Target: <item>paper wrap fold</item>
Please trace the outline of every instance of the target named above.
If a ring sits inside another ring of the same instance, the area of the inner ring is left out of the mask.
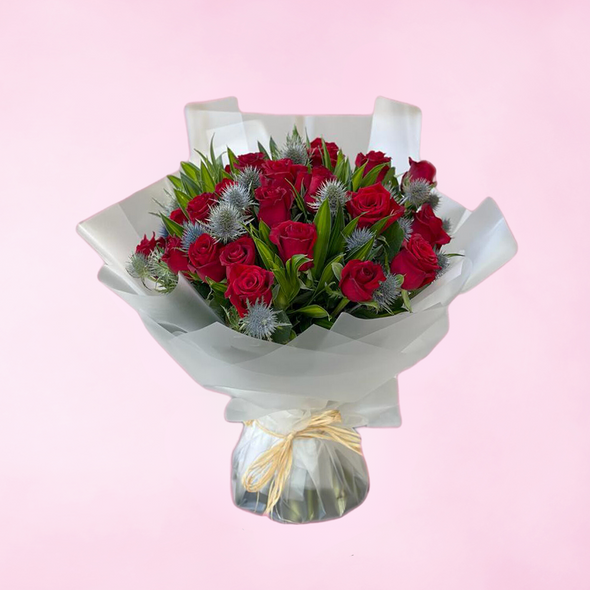
[[[314,412],[337,408],[349,426],[400,426],[397,375],[428,355],[448,330],[448,305],[459,294],[475,286],[515,256],[517,245],[496,203],[487,197],[473,212],[444,196],[436,215],[452,220],[452,240],[445,250],[465,255],[453,258],[448,271],[412,300],[413,313],[368,320],[342,313],[330,331],[315,325],[286,345],[257,340],[226,327],[182,276],[174,292],[164,295],[147,290],[124,270],[128,259],[142,236],[157,231],[159,221],[149,213],[155,210],[154,198],[160,200],[169,183],[165,178],[79,224],[78,232],[99,254],[105,262],[98,279],[135,309],[154,338],[201,386],[230,396],[225,418],[238,422],[260,418],[278,412]],[[238,154],[257,150],[258,141],[267,146],[271,136],[279,142],[296,124],[300,133],[335,141],[352,160],[360,152],[379,149],[390,155],[398,174],[408,169],[408,156],[419,160],[420,112],[416,107],[379,97],[372,116],[314,116],[241,113],[234,97],[215,101],[187,105],[186,111],[191,161],[199,162],[198,150],[207,153],[211,140],[218,154],[228,146]],[[236,452],[243,458],[245,454],[239,444]]]

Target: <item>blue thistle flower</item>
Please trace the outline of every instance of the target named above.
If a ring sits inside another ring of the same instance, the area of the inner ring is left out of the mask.
[[[449,236],[453,228],[452,225],[450,218],[444,218],[442,221],[442,225],[443,229]]]
[[[324,181],[315,195],[314,207],[319,207],[326,200],[328,200],[331,212],[333,215],[337,211],[339,206],[344,206],[348,200],[348,192],[343,184],[338,180],[334,179]]]
[[[221,202],[228,203],[234,206],[238,209],[243,210],[247,209],[251,205],[250,192],[246,187],[240,184],[231,184],[223,190],[220,198]]]
[[[271,340],[273,334],[279,327],[288,325],[279,321],[277,311],[273,310],[271,306],[267,305],[263,302],[258,301],[253,304],[248,303],[248,312],[239,322],[239,329],[249,336],[261,339]]]
[[[182,246],[184,250],[188,250],[191,245],[203,234],[206,233],[206,229],[202,223],[196,222],[188,222],[184,224],[184,229],[183,234],[181,240]]]
[[[150,255],[148,259],[148,265],[150,278],[155,282],[155,290],[162,293],[166,293],[170,292],[176,287],[178,280],[178,275],[171,271],[167,264],[162,259],[163,250],[156,248]]]
[[[234,175],[234,179],[238,185],[242,186],[248,190],[248,192],[252,192],[261,185],[260,178],[260,173],[255,167],[251,166],[247,166]]]
[[[243,212],[232,204],[224,202],[222,202],[211,208],[209,215],[209,220],[206,226],[207,231],[215,238],[223,243],[227,243],[236,239],[247,232],[245,224],[247,220]]]
[[[373,232],[368,228],[357,228],[353,230],[350,236],[345,238],[346,244],[346,251],[349,252],[353,251],[363,246],[371,240],[374,236]]]
[[[417,208],[426,202],[427,202],[430,197],[433,186],[427,181],[423,179],[418,179],[416,180],[412,180],[403,187],[404,197],[404,203],[406,203]]]
[[[413,221],[412,219],[403,217],[403,218],[398,219],[398,223],[404,233],[403,241],[409,240],[413,232],[412,225]]]
[[[299,136],[292,134],[287,136],[285,145],[280,149],[280,157],[290,159],[295,164],[307,165],[309,162],[309,155],[306,146]]]
[[[169,235],[169,233],[166,227],[162,222],[160,226],[158,229],[158,237],[167,238]]]
[[[373,299],[382,311],[391,311],[391,306],[401,295],[401,286],[403,283],[403,276],[401,275],[386,274],[386,278],[373,293]]]
[[[439,207],[441,199],[441,193],[434,188],[433,188],[430,193],[429,197],[427,198],[426,203],[430,204],[433,210],[435,210]]]
[[[127,272],[134,278],[136,278],[144,280],[150,276],[148,259],[147,256],[140,252],[136,252],[131,255],[127,263],[126,268]]]

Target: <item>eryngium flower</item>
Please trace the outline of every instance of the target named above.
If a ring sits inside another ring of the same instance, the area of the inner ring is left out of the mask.
[[[210,209],[209,220],[206,226],[207,231],[215,238],[223,243],[227,243],[236,239],[247,232],[245,226],[246,221],[245,214],[239,209],[230,203],[222,202]]]
[[[403,276],[399,275],[387,274],[385,282],[384,280],[373,293],[373,299],[382,311],[391,311],[391,307],[396,300],[401,296],[401,286],[403,282]]]
[[[245,210],[251,205],[250,192],[248,188],[240,184],[231,184],[224,189],[220,197],[221,202],[228,203],[240,210]]]
[[[423,179],[418,179],[409,182],[403,187],[404,197],[404,204],[416,207],[419,207],[429,200],[433,186],[427,181]]]
[[[191,245],[204,233],[206,233],[206,229],[202,223],[196,222],[186,222],[183,227],[184,231],[181,240],[182,246],[184,250],[188,250]]]
[[[241,331],[250,336],[261,339],[271,340],[273,333],[280,327],[286,325],[278,320],[278,312],[272,309],[270,305],[258,301],[254,304],[248,303],[248,312],[239,322],[239,327]]]
[[[253,192],[256,188],[260,187],[260,173],[255,167],[251,166],[247,166],[237,173],[234,178],[237,184],[245,188],[249,192]]]
[[[295,164],[307,165],[309,161],[309,157],[306,145],[303,142],[300,137],[291,134],[287,136],[285,145],[280,149],[280,157],[290,159]]]
[[[450,218],[444,218],[442,221],[442,225],[443,229],[449,236],[452,230],[452,224]]]
[[[320,187],[315,196],[315,200],[313,204],[314,208],[320,206],[326,199],[329,203],[330,210],[333,215],[337,211],[339,206],[344,207],[349,198],[348,192],[343,184],[338,179],[333,179],[331,180],[326,180]]]
[[[136,252],[131,255],[127,263],[126,268],[127,271],[132,277],[141,279],[143,280],[149,277],[149,265],[147,256],[140,252]]]
[[[429,197],[427,198],[426,202],[431,205],[432,209],[435,210],[439,207],[441,199],[441,194],[435,189],[437,188],[433,188],[430,193]]]
[[[374,236],[373,232],[368,228],[357,228],[353,230],[350,236],[345,238],[346,244],[346,251],[351,252],[363,246],[371,240]]]
[[[412,226],[413,220],[409,218],[404,217],[397,220],[399,225],[404,233],[403,241],[409,240],[413,232]]]

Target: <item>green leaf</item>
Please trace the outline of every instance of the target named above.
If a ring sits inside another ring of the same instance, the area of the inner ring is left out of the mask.
[[[404,238],[404,232],[398,222],[396,221],[381,234],[381,238],[386,241],[386,245],[385,252],[388,259],[392,260],[399,251]]]
[[[169,218],[160,213],[160,216],[163,222],[165,227],[169,234],[179,237],[182,237],[184,231],[183,226],[173,221]]]
[[[300,313],[307,316],[314,318],[324,318],[329,317],[329,313],[322,307],[316,304],[314,304],[295,310],[294,309],[294,313]]]
[[[174,189],[174,191],[175,197],[184,213],[186,213],[186,208],[191,199],[191,197],[187,194],[181,190],[177,189]]]
[[[280,159],[280,151],[276,143],[272,137],[271,136],[269,143],[270,152],[272,156],[272,159],[275,160]]]
[[[209,278],[206,278],[206,281],[213,291],[222,295],[223,295],[225,299],[225,293],[227,289],[227,285],[226,283],[216,282]]]
[[[367,164],[366,161],[363,165],[356,169],[352,176],[352,188],[353,192],[358,190],[362,181],[365,168]]]
[[[323,270],[317,285],[316,289],[313,294],[312,299],[318,294],[322,291],[335,279],[334,266],[336,264],[340,264],[344,257],[344,254],[340,253],[328,262]]]
[[[365,187],[373,185],[377,182],[377,178],[379,174],[382,170],[388,166],[388,164],[382,164],[373,168],[365,175],[363,177],[360,184],[360,187]]]
[[[341,274],[343,269],[343,265],[341,263],[337,262],[332,262],[331,266],[332,268],[333,273],[338,282],[340,282],[341,278]]]
[[[257,142],[259,151],[264,154],[265,157],[270,160],[271,159],[269,154],[268,152],[262,144],[261,145],[260,141]]]
[[[259,238],[253,237],[257,250],[264,265],[269,270],[275,272],[275,276],[277,276],[276,271],[284,271],[284,266],[282,261],[264,241]]]
[[[266,243],[270,247],[268,248],[274,249],[274,245],[272,243],[270,239],[270,227],[263,221],[259,219],[259,225],[258,230],[260,239]]]
[[[360,216],[351,220],[345,227],[342,232],[343,238],[350,237],[350,236],[356,227],[361,217]]]
[[[344,246],[345,240],[342,234],[344,227],[344,212],[342,206],[338,204],[338,208],[334,217],[331,230],[331,234],[328,249],[327,257],[330,258],[343,250]]]
[[[194,181],[198,183],[200,180],[200,169],[196,165],[191,162],[181,162],[181,168],[184,173]]]
[[[235,171],[235,164],[238,160],[233,151],[228,147],[227,148],[227,152],[229,164],[233,172],[234,169]]]
[[[410,300],[409,293],[406,289],[401,289],[402,298],[405,308],[410,312],[412,312],[411,302]]]
[[[207,166],[204,163],[201,169],[202,182],[205,193],[206,192],[212,193],[215,192],[215,186],[216,184]]]
[[[273,334],[272,337],[273,342],[281,344],[286,344],[291,340],[292,334],[292,325],[290,320],[288,316],[285,312],[281,310],[277,315],[279,322],[284,325],[278,327]]]
[[[183,190],[191,197],[193,197],[201,193],[200,188],[200,183],[198,183],[188,176],[181,171],[180,176]]]
[[[337,161],[334,170],[334,175],[347,187],[349,187],[350,180],[351,174],[350,164],[347,157],[345,157],[342,151],[339,151]]]
[[[378,236],[387,224],[391,220],[392,216],[391,215],[384,218],[383,218],[374,224],[370,227],[370,231],[372,231],[375,236]]]
[[[317,231],[317,239],[313,251],[314,266],[312,272],[314,277],[318,277],[322,272],[325,262],[327,254],[331,231],[331,214],[328,200],[325,200],[319,208],[315,216],[314,221]]]
[[[330,156],[328,151],[327,148],[325,140],[323,138],[321,139],[322,145],[322,161],[324,166],[332,172],[333,172],[334,168],[332,165]]]
[[[170,181],[174,188],[179,189],[183,188],[182,187],[182,182],[179,177],[174,176],[172,175],[168,175],[167,177],[169,181]]]

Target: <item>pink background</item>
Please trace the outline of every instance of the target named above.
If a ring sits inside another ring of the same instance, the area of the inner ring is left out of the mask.
[[[7,0],[0,6],[0,167],[2,171],[2,285],[0,433],[0,587],[4,590],[179,590],[219,588],[465,590],[515,588],[586,590],[590,585],[590,468],[588,354],[588,152],[590,92],[587,77],[589,8],[583,1],[514,2],[424,1],[391,2],[251,1],[246,2]],[[225,397],[199,389],[151,339],[134,313],[95,280],[101,262],[75,233],[74,224],[174,170],[188,154],[183,117],[184,103],[237,94],[242,109],[275,112],[369,113],[377,94],[419,105],[423,111],[422,155],[438,165],[440,189],[472,209],[488,195],[497,200],[519,241],[520,253],[506,267],[451,306],[451,332],[428,359],[400,377],[403,428],[361,431],[373,487],[364,506],[339,521],[309,526],[282,526],[234,508],[229,491],[230,456],[241,426],[223,421]]]

